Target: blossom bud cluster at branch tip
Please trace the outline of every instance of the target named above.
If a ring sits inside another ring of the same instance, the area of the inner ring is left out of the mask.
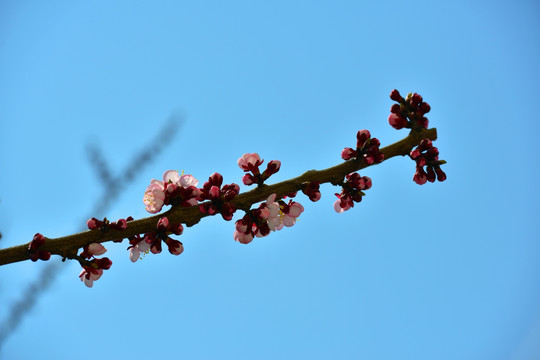
[[[428,129],[429,120],[424,115],[432,109],[428,103],[424,102],[422,96],[416,93],[409,93],[405,99],[400,94],[395,88],[390,94],[390,98],[398,103],[391,106],[391,113],[388,119],[391,126],[398,130],[403,128],[418,129]]]
[[[411,128],[412,130],[427,129],[429,122],[425,114],[429,112],[431,108],[429,104],[423,101],[423,97],[416,93],[409,93],[405,99],[400,94],[395,88],[390,94],[390,98],[400,104],[393,104],[391,108],[391,113],[388,119],[391,126],[397,129],[406,128]],[[439,152],[437,148],[433,147],[431,139],[423,139],[417,147],[411,151],[410,156],[416,163],[416,171],[413,177],[413,181],[420,185],[437,180],[442,181],[446,180],[446,174],[441,170],[440,165],[445,164],[445,161],[438,158]]]
[[[273,160],[268,163],[266,170],[260,173],[259,166],[263,164],[264,160],[261,160],[260,156],[256,153],[247,153],[240,157],[237,162],[240,168],[246,172],[250,172],[252,173],[247,173],[243,176],[242,181],[246,186],[257,184],[260,186],[272,175],[276,173],[280,170],[281,164],[280,160]]]

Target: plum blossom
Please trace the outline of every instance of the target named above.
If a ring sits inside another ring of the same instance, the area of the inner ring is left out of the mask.
[[[103,269],[93,269],[89,267],[83,267],[83,269],[80,274],[79,277],[80,279],[87,287],[92,288],[93,286],[93,282],[98,280],[102,275],[103,273]]]
[[[336,212],[341,213],[354,207],[354,202],[358,202],[362,201],[362,197],[365,195],[363,190],[367,190],[371,188],[372,182],[370,178],[366,176],[361,176],[357,173],[351,173],[346,176],[346,180],[343,184],[341,193],[334,194],[339,198],[334,204],[334,209]]]
[[[177,170],[166,170],[163,175],[163,181],[152,179],[150,184],[146,190],[143,199],[147,211],[154,214],[160,212],[164,205],[173,205],[180,204],[184,206],[190,206],[198,204],[195,198],[200,194],[197,188],[198,182],[193,176],[188,174],[184,175],[179,175]]]
[[[154,214],[160,212],[164,204],[165,196],[164,187],[162,182],[154,179],[152,179],[151,184],[147,188],[144,195],[143,201],[148,212]]]
[[[266,220],[270,230],[275,231],[280,230],[283,226],[280,215],[281,212],[279,203],[275,202],[276,194],[271,194],[267,199],[265,203],[269,212],[268,217]]]
[[[258,167],[264,162],[257,153],[246,153],[240,158],[239,158],[237,162],[240,168],[246,172],[251,171],[256,175],[260,172]]]
[[[354,206],[354,204],[350,196],[348,197],[340,197],[337,193],[336,195],[339,199],[335,201],[333,206],[335,211],[338,213],[341,213],[348,210]],[[343,208],[342,206],[343,203]]]
[[[285,226],[289,227],[294,225],[297,219],[304,209],[302,205],[291,200],[287,204],[282,200],[276,201],[276,194],[271,194],[265,202],[261,203],[257,209],[249,210],[244,217],[236,222],[233,238],[237,241],[243,244],[248,244],[256,237],[265,237],[272,231],[276,231],[280,230]]]
[[[150,244],[143,240],[144,239],[139,239],[142,240],[137,243],[137,244],[130,247],[129,257],[132,262],[135,262],[140,259],[141,255],[141,253],[146,254],[149,252],[150,248]]]
[[[105,257],[100,259],[94,259],[86,264],[88,265],[83,265],[83,269],[79,275],[80,280],[83,281],[86,286],[91,288],[93,286],[93,282],[99,279],[103,275],[103,270],[107,270],[112,266],[112,261]]]
[[[259,167],[264,161],[260,157],[257,153],[247,153],[240,157],[237,162],[240,168],[246,172],[251,172],[243,176],[242,180],[245,185],[251,185],[256,184],[261,185],[272,175],[276,173],[280,170],[281,164],[280,160],[273,160],[268,163],[266,169],[261,174]]]
[[[282,207],[283,217],[282,221],[284,226],[289,227],[293,226],[296,222],[297,219],[304,210],[303,206],[300,203],[296,202],[290,202],[289,204]]]

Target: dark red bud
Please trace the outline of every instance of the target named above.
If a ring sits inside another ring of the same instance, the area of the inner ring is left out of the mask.
[[[364,129],[365,130],[362,130],[358,131],[357,136],[357,148],[362,148],[367,140],[370,139],[371,135],[369,131]]]
[[[223,176],[220,174],[216,172],[217,173],[213,173],[209,178],[209,182],[213,185],[219,187],[217,188],[221,187],[223,180]]]
[[[422,96],[416,93],[414,93],[411,98],[410,101],[411,106],[414,108],[415,108],[423,101]]]
[[[427,166],[427,180],[430,182],[434,182],[436,178],[436,175],[434,170],[433,167],[429,166],[428,168]]]
[[[425,102],[422,102],[419,107],[419,111],[422,115],[428,113],[431,109],[429,104]]]
[[[103,226],[103,222],[93,217],[87,221],[87,225],[89,229],[93,230],[94,229],[98,229],[102,227]]]
[[[435,166],[435,171],[437,176],[437,180],[441,182],[446,180],[447,177],[445,173],[437,166],[436,168]]]
[[[394,128],[399,130],[407,126],[407,120],[400,115],[398,114],[393,114],[392,112],[388,118],[389,124]]]
[[[109,258],[105,257],[100,259],[95,259],[96,264],[97,264],[100,269],[108,270],[112,266],[112,262]]]
[[[390,98],[393,100],[397,102],[399,102],[403,99],[402,98],[398,90],[394,89],[391,91]]]

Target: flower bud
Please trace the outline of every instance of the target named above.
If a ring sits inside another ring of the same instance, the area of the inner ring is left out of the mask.
[[[402,98],[398,90],[395,89],[391,91],[390,98],[395,101],[400,103],[403,98]]]

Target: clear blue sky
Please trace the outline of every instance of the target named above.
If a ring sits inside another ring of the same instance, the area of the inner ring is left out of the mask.
[[[356,131],[366,128],[386,146],[407,135],[388,126],[391,89],[419,92],[431,106],[430,121],[438,130],[440,155],[446,161],[447,182],[419,186],[413,183],[414,163],[407,158],[396,158],[360,173],[374,180],[363,202],[342,215],[332,209],[336,189],[324,185],[322,201],[314,204],[300,196],[306,210],[297,225],[245,246],[233,241],[234,223],[208,217],[180,237],[186,251],[179,258],[164,252],[131,264],[125,244],[106,244],[114,266],[89,290],[79,280],[79,264],[67,262],[54,283],[6,341],[0,353],[2,359],[180,358],[185,359],[458,359],[515,360],[540,358],[540,256],[538,204],[540,9],[536,1],[272,1],[142,2],[4,1],[0,3],[0,227],[2,248],[30,241],[37,231],[52,238],[76,232],[104,190],[88,162],[85,149],[89,142],[102,149],[115,176],[155,136],[171,114],[181,113],[186,118],[176,138],[154,162],[140,171],[105,215],[111,219],[147,216],[141,199],[148,183],[168,169],[181,169],[203,181],[216,170],[229,182],[239,182],[243,173],[235,163],[244,152],[258,152],[266,160],[282,160],[282,170],[272,179],[278,182],[310,169],[323,169],[339,162],[342,147],[354,145]],[[29,284],[39,278],[45,263],[24,262],[0,268],[0,323]]]

